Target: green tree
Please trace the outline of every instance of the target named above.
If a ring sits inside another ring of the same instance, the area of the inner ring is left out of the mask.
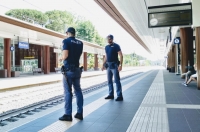
[[[145,66],[150,66],[151,65],[151,61],[149,60],[145,60]]]
[[[6,11],[6,15],[11,16],[24,21],[32,23],[37,24],[44,26],[45,24],[45,27],[54,31],[60,32],[61,33],[65,33],[66,29],[71,26],[76,28],[77,32],[77,37],[84,40],[88,41],[92,43],[95,43],[102,46],[105,46],[105,39],[100,36],[98,32],[95,28],[91,21],[85,20],[83,17],[79,16],[75,17],[72,13],[65,11],[56,10],[50,11],[43,13],[39,11],[30,9],[13,9],[7,12]]]
[[[65,31],[67,28],[72,26],[75,27],[74,17],[70,12],[64,11],[55,10],[51,11],[48,11],[44,14],[48,16],[49,20],[48,21],[48,25],[47,23],[46,28],[62,33],[65,33]]]
[[[77,33],[77,37],[84,40],[94,43],[95,43],[101,46],[105,46],[105,39],[102,37],[100,35],[97,30],[96,30],[94,25],[93,25],[91,21],[85,20],[81,18],[80,20],[79,18],[76,22],[77,28],[76,26]]]
[[[77,23],[77,27],[76,28],[77,34],[76,34],[78,38],[88,41],[94,43],[95,41],[95,28],[93,24],[89,21],[79,21],[78,19]]]
[[[138,62],[141,60],[147,60],[145,58],[134,53],[126,55],[124,55],[124,60],[123,64],[126,66],[139,66],[140,63]],[[146,64],[148,64],[147,62]]]
[[[134,58],[133,60],[133,64],[134,66],[138,66],[139,65],[139,61],[138,58]]]
[[[48,16],[43,13],[40,11],[29,9],[12,9],[5,13],[7,15],[21,20],[32,23],[41,25],[45,25],[46,24],[48,20]]]
[[[105,46],[106,43],[104,38],[99,35],[98,31],[94,31],[96,32],[95,35],[95,43],[96,43],[101,46]]]
[[[88,53],[87,57],[88,59],[88,69],[93,69],[94,67],[94,54]]]

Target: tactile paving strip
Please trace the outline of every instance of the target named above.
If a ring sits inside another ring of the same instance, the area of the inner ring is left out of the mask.
[[[165,105],[166,103],[164,86],[163,73],[163,71],[159,71],[144,99],[136,114],[133,119],[127,131],[128,132],[139,132],[143,131],[150,132],[169,132],[169,125],[168,121],[167,108],[165,107],[157,107],[154,105]]]

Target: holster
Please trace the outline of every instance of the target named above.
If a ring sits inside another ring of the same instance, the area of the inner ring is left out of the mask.
[[[108,67],[108,64],[106,63],[105,62],[104,66],[107,70]]]
[[[66,69],[64,65],[61,67],[61,72],[64,76],[66,72],[70,70],[68,69]]]
[[[66,72],[71,71],[72,72],[76,70],[76,67],[75,66],[65,67],[64,64],[61,68],[61,72],[64,76]],[[82,66],[80,67],[79,67],[82,73],[84,67]]]
[[[61,68],[61,72],[65,78],[68,86],[69,88],[69,86],[66,73],[69,71],[71,71],[71,70],[67,68],[63,65]],[[82,65],[80,68],[81,74],[82,72],[84,67]],[[75,67],[74,70],[75,72]]]

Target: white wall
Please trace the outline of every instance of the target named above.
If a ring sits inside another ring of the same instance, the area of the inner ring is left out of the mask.
[[[196,27],[200,27],[200,0],[192,0],[193,15],[193,26]]]

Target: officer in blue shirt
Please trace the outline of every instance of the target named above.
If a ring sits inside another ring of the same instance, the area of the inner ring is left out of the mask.
[[[117,90],[117,96],[116,101],[123,101],[122,91],[122,87],[121,85],[119,73],[122,69],[123,57],[123,53],[122,55],[121,49],[119,45],[113,42],[113,35],[109,35],[107,38],[108,42],[108,44],[105,48],[106,55],[104,61],[102,70],[107,69],[107,74],[109,90],[109,95],[104,99],[114,99],[113,81],[112,80],[114,74],[114,79],[116,84]],[[120,56],[120,60],[119,62],[118,55]]]
[[[81,70],[79,67],[79,60],[83,51],[83,43],[75,38],[75,29],[72,27],[70,27],[66,32],[68,38],[63,40],[63,47],[62,58],[64,65],[64,66],[66,73],[65,72],[65,77],[63,77],[63,81],[65,100],[65,113],[61,118],[60,116],[59,120],[64,121],[72,121],[72,86],[73,84],[75,95],[76,95],[77,105],[77,112],[75,116],[74,117],[79,119],[82,120],[83,118],[83,96],[82,91],[80,85],[80,80],[82,71]]]

